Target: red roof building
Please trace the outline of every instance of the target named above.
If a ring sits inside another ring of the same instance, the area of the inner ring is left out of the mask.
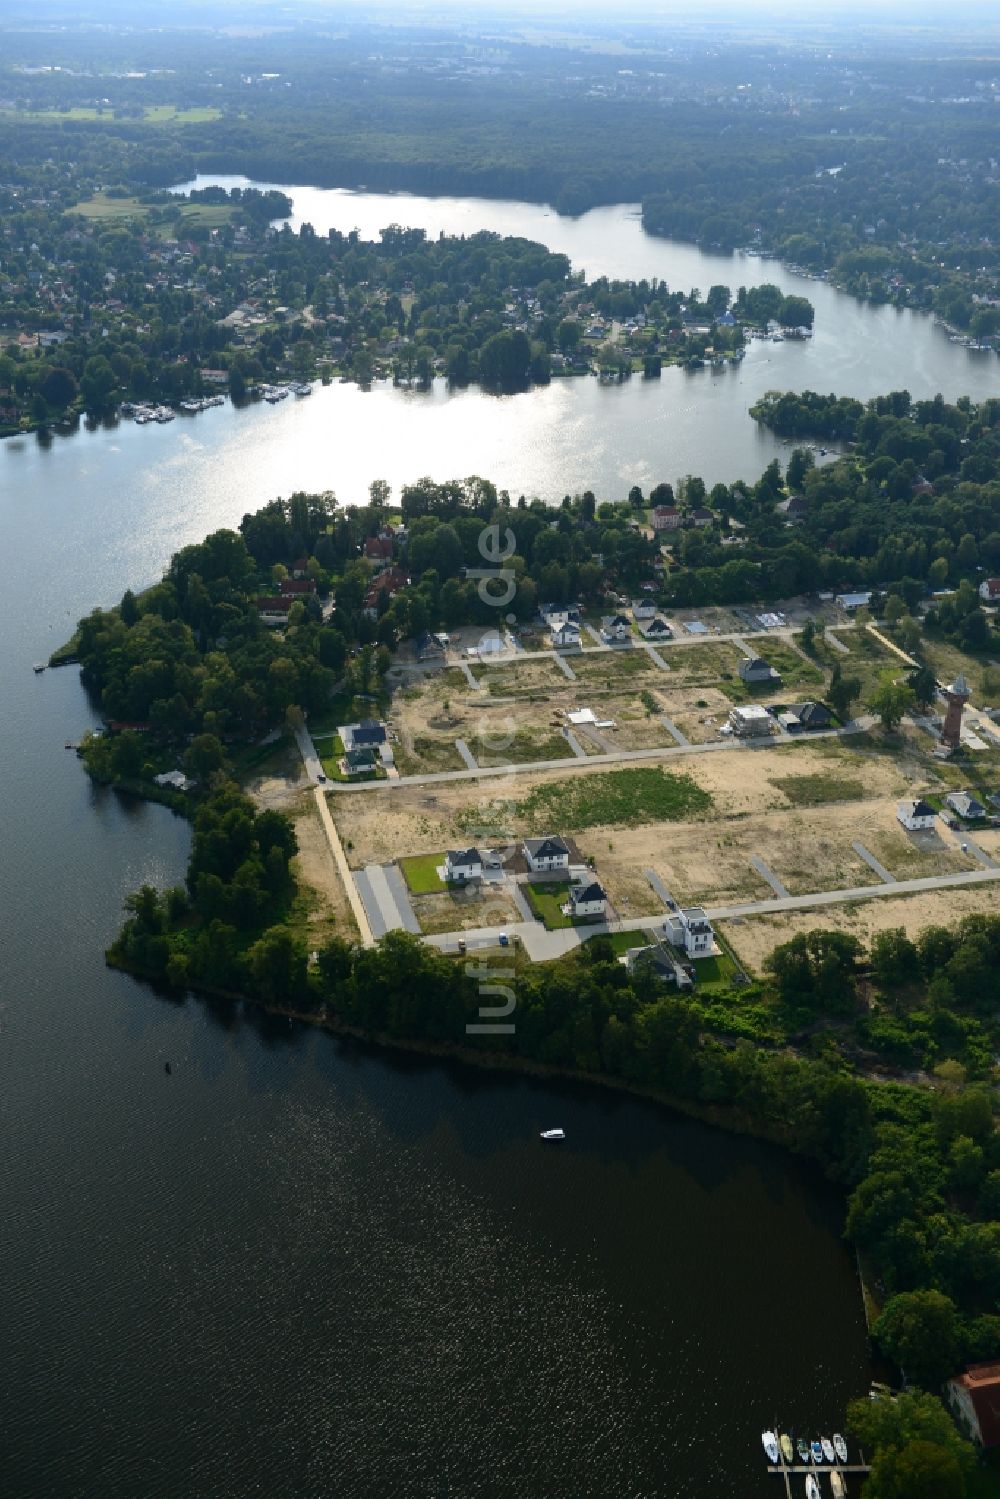
[[[681,511],[675,506],[656,506],[651,513],[651,523],[654,531],[670,530],[679,528],[681,521]]]
[[[255,601],[258,611],[263,614],[288,613],[294,600],[292,596],[258,596]]]
[[[316,582],[312,579],[287,578],[280,581],[280,593],[284,596],[307,595],[316,593]]]
[[[391,561],[393,554],[393,538],[389,536],[374,536],[365,538],[364,549],[364,554],[367,559],[376,563],[384,564]]]
[[[965,1373],[949,1380],[945,1388],[948,1399],[961,1425],[965,1426],[971,1438],[985,1447],[1000,1445],[1000,1362],[971,1365]]]
[[[393,566],[379,573],[373,580],[364,598],[364,608],[366,613],[373,617],[377,616],[379,596],[385,592],[390,599],[409,583],[409,578],[401,568]]]

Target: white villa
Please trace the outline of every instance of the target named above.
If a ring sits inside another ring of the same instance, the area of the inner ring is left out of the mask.
[[[937,815],[935,809],[922,799],[913,799],[897,803],[897,820],[907,829],[912,831],[929,829],[934,826]]]
[[[444,866],[444,877],[447,882],[463,884],[482,878],[483,868],[482,856],[476,847],[467,849],[447,851]]]
[[[570,854],[567,844],[556,835],[542,838],[524,840],[522,847],[529,869],[534,872],[545,872],[568,869]]]
[[[669,913],[664,919],[663,930],[666,940],[674,947],[682,950],[691,958],[705,957],[713,954],[715,942],[713,928],[704,910],[699,905]]]

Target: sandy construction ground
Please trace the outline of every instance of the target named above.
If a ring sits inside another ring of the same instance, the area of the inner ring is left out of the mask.
[[[745,966],[756,971],[774,947],[788,941],[797,934],[820,928],[847,932],[866,942],[878,931],[902,926],[912,938],[924,927],[938,924],[951,927],[965,915],[982,912],[994,915],[1000,910],[1000,889],[995,885],[982,885],[892,898],[886,897],[853,904],[718,923]]]
[[[460,891],[415,896],[411,896],[411,902],[423,933],[430,934],[486,926],[499,926],[512,924],[522,919],[509,894],[494,886],[489,886],[482,889],[472,886]]]
[[[357,939],[357,927],[312,796],[307,794],[299,799],[293,818],[299,849],[295,864],[298,875],[315,897],[309,920],[310,945],[319,945],[335,932],[349,940]]]

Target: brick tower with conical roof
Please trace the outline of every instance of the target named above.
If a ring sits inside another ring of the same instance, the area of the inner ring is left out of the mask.
[[[947,705],[941,732],[941,743],[951,750],[959,748],[961,736],[961,727],[963,710],[971,695],[967,680],[960,672],[951,685],[943,690]]]

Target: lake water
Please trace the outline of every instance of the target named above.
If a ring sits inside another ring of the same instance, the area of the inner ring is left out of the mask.
[[[670,390],[600,390],[590,381],[503,402],[477,395],[411,397],[336,386],[294,406],[215,411],[165,427],[116,429],[0,444],[0,526],[7,606],[0,669],[3,858],[0,862],[0,1324],[4,1328],[3,1491],[14,1499],[369,1499],[680,1496],[771,1494],[756,1434],[775,1420],[829,1432],[869,1377],[863,1317],[852,1260],[840,1238],[843,1204],[806,1164],[633,1100],[394,1057],[234,1010],[164,1000],[102,964],[126,892],[148,879],[164,885],[182,877],[188,826],[165,811],[94,790],[64,745],[96,718],[74,671],[31,673],[83,612],[155,577],[174,548],[299,484],[332,485],[347,498],[373,475],[483,471],[517,487],[554,470],[544,411],[577,430],[580,445],[616,441],[586,426]],[[513,451],[493,447],[493,468],[463,431],[462,414],[492,430],[502,414]],[[589,480],[569,441],[556,493]],[[568,1130],[564,1148],[542,1148],[536,1131],[557,1122]]]

